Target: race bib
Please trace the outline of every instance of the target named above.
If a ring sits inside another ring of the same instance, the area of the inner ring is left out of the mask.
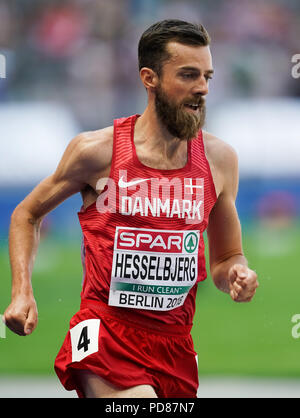
[[[196,230],[173,231],[117,227],[115,235],[112,271],[109,299],[109,305],[129,308],[162,311],[170,310],[183,305],[188,293],[197,281],[198,271],[198,252],[200,237],[200,232]]]

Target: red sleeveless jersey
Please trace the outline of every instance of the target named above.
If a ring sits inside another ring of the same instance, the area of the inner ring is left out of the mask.
[[[210,212],[216,201],[216,194],[209,165],[205,155],[202,132],[193,140],[188,142],[188,155],[187,164],[182,169],[166,170],[154,169],[142,164],[137,157],[134,142],[134,127],[138,114],[130,117],[114,120],[113,153],[109,178],[100,180],[99,189],[106,185],[96,202],[78,214],[83,234],[82,256],[84,276],[81,299],[103,303],[123,316],[135,314],[141,320],[168,324],[191,325],[195,311],[195,302],[198,283],[206,278],[203,233],[207,226]]]

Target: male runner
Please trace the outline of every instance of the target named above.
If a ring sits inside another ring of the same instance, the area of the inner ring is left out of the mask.
[[[10,255],[12,271],[12,300],[4,315],[7,326],[19,335],[30,335],[37,325],[37,309],[31,285],[31,275],[38,244],[41,223],[46,214],[74,193],[81,192],[84,204],[78,215],[83,233],[83,257],[84,277],[80,309],[71,320],[69,331],[55,361],[55,370],[66,389],[76,389],[79,397],[196,397],[198,385],[197,359],[190,333],[194,314],[197,286],[206,276],[202,233],[207,228],[209,244],[210,270],[215,285],[238,303],[252,300],[258,286],[256,273],[248,268],[242,249],[240,224],[235,205],[238,183],[238,164],[236,154],[230,146],[202,129],[205,119],[205,98],[213,71],[209,36],[204,27],[177,20],[166,20],[151,26],[143,35],[139,44],[140,77],[148,95],[148,104],[143,114],[115,120],[112,127],[80,134],[70,142],[55,172],[43,181],[17,206],[11,218],[10,237]]]

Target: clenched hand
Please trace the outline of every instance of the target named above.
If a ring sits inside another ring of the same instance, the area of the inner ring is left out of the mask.
[[[38,315],[36,303],[33,296],[28,297],[28,296],[21,295],[12,299],[12,301],[4,313],[4,321],[7,327],[12,331],[17,334],[21,336],[25,336],[31,334],[37,326],[38,319]]]
[[[257,279],[257,274],[246,266],[241,264],[235,264],[230,268],[229,273],[229,283],[230,295],[233,301],[238,302],[247,302],[251,301],[255,294],[256,290],[259,285]]]

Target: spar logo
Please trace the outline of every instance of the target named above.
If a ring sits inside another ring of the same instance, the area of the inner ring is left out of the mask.
[[[191,254],[197,251],[199,239],[197,232],[181,231],[173,231],[138,229],[122,228],[118,228],[116,236],[115,248],[118,250],[128,250],[136,252],[146,252],[169,253],[184,253]]]
[[[187,234],[184,240],[184,247],[187,253],[193,253],[198,247],[198,237],[194,232],[190,232],[192,233]]]
[[[116,248],[119,250],[130,250],[135,252],[139,251],[146,252],[173,253],[182,253],[183,249],[183,242],[187,241],[183,239],[183,232],[167,231],[145,230],[134,229],[130,230],[129,228],[124,229],[120,228],[117,235],[117,244]],[[195,250],[193,241],[186,243],[186,251],[191,252]],[[192,236],[190,240],[192,240]]]

